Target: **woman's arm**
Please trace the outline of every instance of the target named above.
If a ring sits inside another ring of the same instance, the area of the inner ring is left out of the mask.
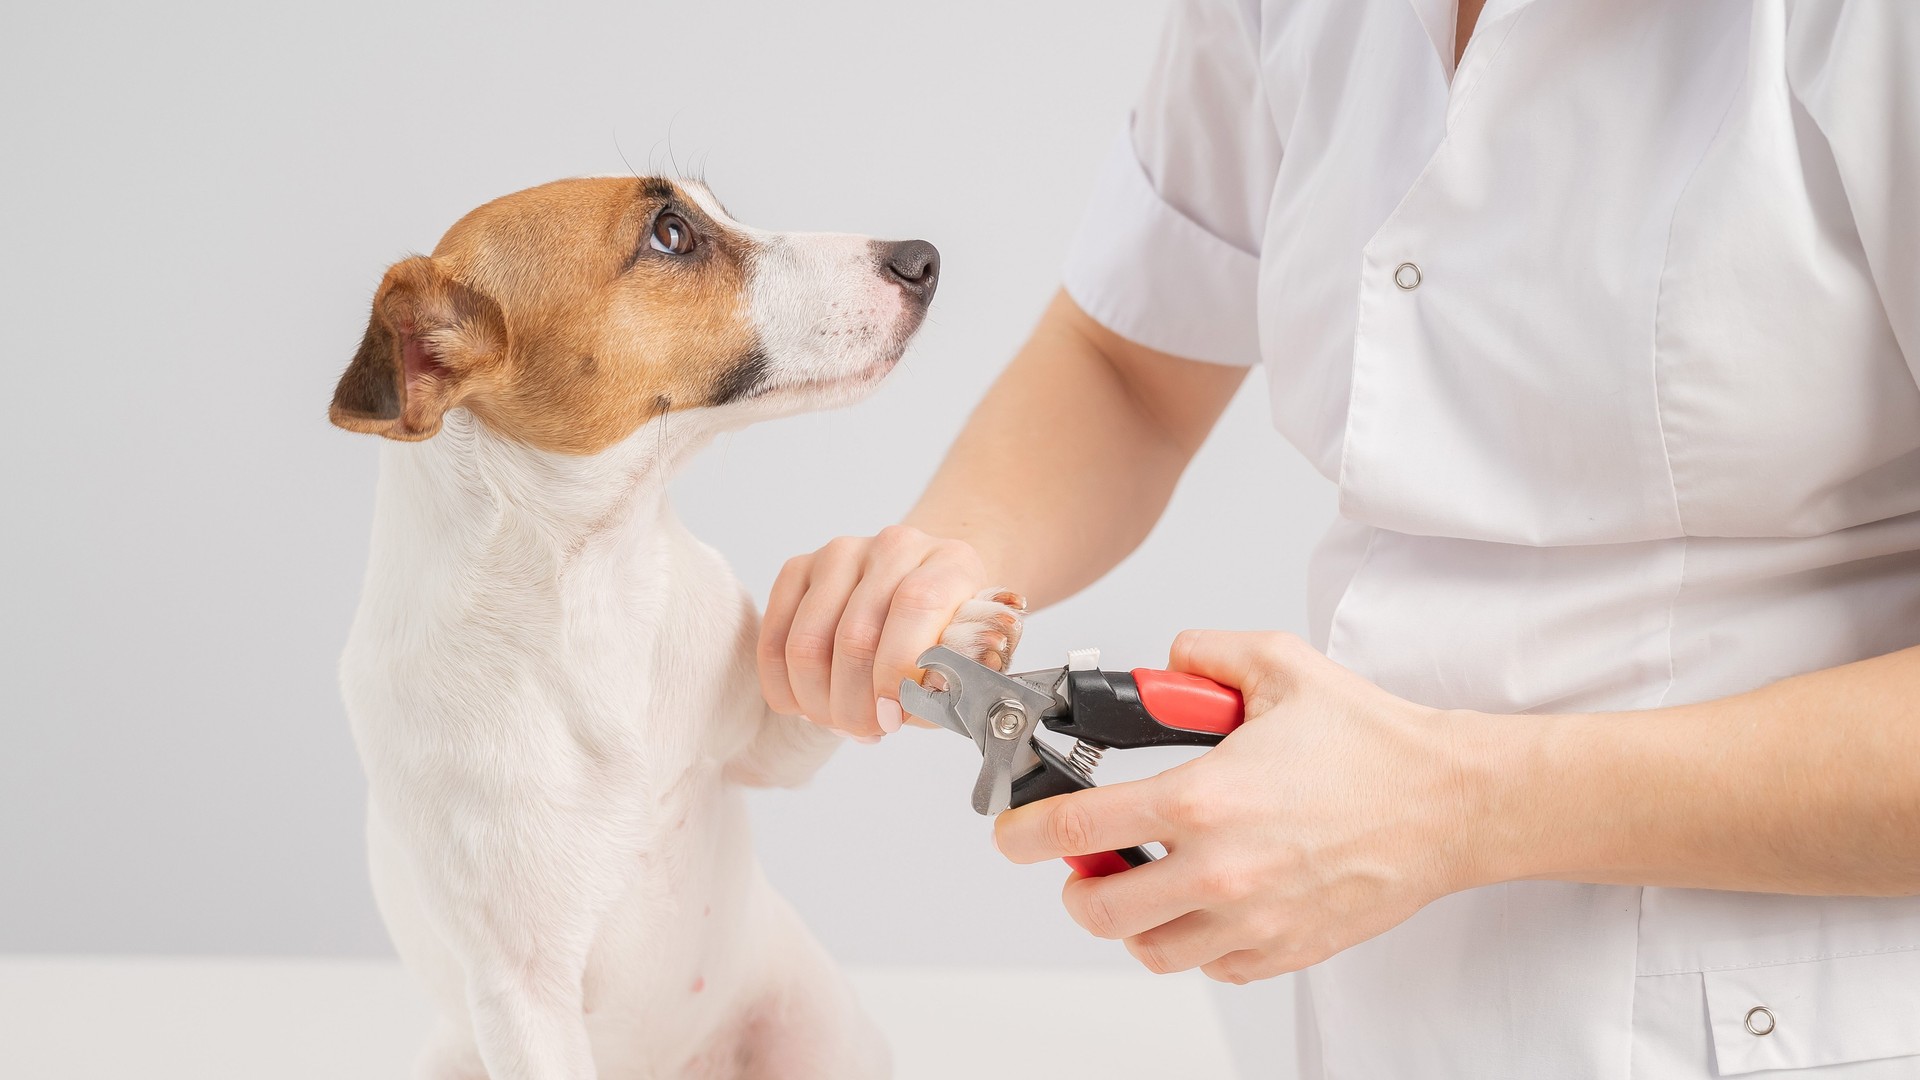
[[[963,603],[985,588],[1011,588],[1039,606],[1059,600],[1101,576],[1138,544],[1161,514],[1183,470],[1244,378],[1246,369],[1179,359],[1127,341],[1098,324],[1061,292],[1051,303],[1031,337],[978,406],[907,522],[872,537],[843,537],[786,563],[771,592],[757,652],[763,693],[775,711],[805,716],[848,734],[869,736],[901,725],[895,689]]]
[[[1241,688],[1250,720],[1213,751],[1154,778],[1045,800],[1000,815],[995,837],[1008,857],[1027,863],[1161,840],[1169,857],[1104,879],[1070,879],[1063,897],[1072,916],[1094,934],[1118,939],[1156,972],[1201,967],[1214,978],[1242,982],[1304,967],[1388,929],[1431,901],[1464,888],[1528,878],[1776,892],[1875,895],[1920,893],[1920,648],[1807,675],[1719,701],[1642,712],[1565,716],[1501,716],[1424,708],[1384,692],[1288,635],[1189,631],[1175,642],[1172,665]]]
[[[1788,679],[1748,693],[1704,703],[1641,712],[1547,717],[1476,718],[1483,733],[1483,772],[1505,778],[1486,782],[1481,876],[1490,880],[1533,878],[1803,894],[1890,895],[1920,893],[1920,649],[1909,650]]]
[[[1057,294],[1030,339],[979,404],[906,523],[928,533],[965,540],[981,555],[989,581],[1024,590],[1035,609],[1064,599],[1099,578],[1139,545],[1163,512],[1180,476],[1247,374],[1247,369],[1173,358],[1120,337],[1088,316],[1063,291]]]

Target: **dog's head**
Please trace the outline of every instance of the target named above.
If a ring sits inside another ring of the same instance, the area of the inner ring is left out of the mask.
[[[598,454],[665,413],[702,409],[740,421],[848,401],[873,388],[894,366],[924,315],[938,279],[938,251],[924,241],[886,242],[845,235],[760,232],[736,223],[700,183],[595,177],[550,183],[488,203],[454,224],[430,257],[413,257],[391,266],[377,290],[364,340],[336,388],[329,416],[340,427],[412,442],[434,436],[449,408],[467,407],[492,431],[536,448],[570,454]]]

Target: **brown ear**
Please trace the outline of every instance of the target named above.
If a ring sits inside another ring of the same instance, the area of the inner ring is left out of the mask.
[[[507,349],[506,325],[497,304],[488,296],[453,279],[428,257],[413,257],[389,268],[375,297],[369,323],[360,347],[336,387],[329,413],[330,421],[342,428],[411,442],[429,438],[439,430],[444,413],[471,394],[480,376],[503,360]]]

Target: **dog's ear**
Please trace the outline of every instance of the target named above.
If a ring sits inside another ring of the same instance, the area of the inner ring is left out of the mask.
[[[341,428],[410,442],[429,438],[439,430],[445,412],[466,398],[486,372],[499,366],[507,351],[507,332],[499,306],[485,294],[457,281],[427,257],[413,257],[389,268],[374,299],[369,324],[360,346],[336,387],[329,412],[330,421]]]

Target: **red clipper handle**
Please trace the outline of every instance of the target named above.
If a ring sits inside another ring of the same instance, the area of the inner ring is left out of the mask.
[[[1077,875],[1089,878],[1103,877],[1130,869],[1130,864],[1117,851],[1110,851],[1078,856],[1067,856],[1063,859]]]
[[[1167,727],[1225,736],[1242,724],[1245,718],[1244,701],[1238,691],[1208,679],[1187,673],[1137,668],[1132,671],[1141,704],[1154,720]]]
[[[1160,725],[1181,730],[1224,736],[1240,726],[1245,720],[1244,701],[1239,691],[1202,677],[1185,673],[1148,669],[1134,669],[1130,672],[1135,682],[1141,707]],[[1079,856],[1069,856],[1064,859],[1078,876],[1089,878],[1106,877],[1126,870],[1137,863],[1116,850]],[[1137,859],[1152,857],[1140,849],[1130,849]]]

